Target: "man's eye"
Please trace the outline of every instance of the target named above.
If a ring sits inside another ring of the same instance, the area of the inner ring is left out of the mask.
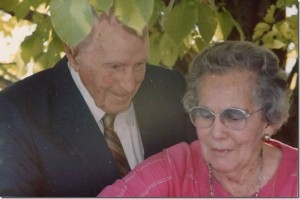
[[[139,63],[135,65],[136,70],[137,69],[144,68],[146,64],[144,63]]]
[[[120,68],[122,66],[120,65],[111,65],[110,68],[115,70],[116,69]]]

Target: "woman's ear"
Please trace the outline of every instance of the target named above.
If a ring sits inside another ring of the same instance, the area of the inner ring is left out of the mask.
[[[263,141],[267,141],[270,140],[271,136],[275,134],[277,130],[277,126],[276,125],[267,123],[264,130],[263,129],[262,135],[262,139]]]
[[[76,49],[73,50],[73,49],[66,44],[64,42],[64,47],[66,55],[67,58],[70,64],[76,72],[77,71],[79,70],[79,66],[76,60],[76,57],[75,59],[77,52],[76,54]]]

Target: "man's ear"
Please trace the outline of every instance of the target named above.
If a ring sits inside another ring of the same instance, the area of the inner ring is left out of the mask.
[[[77,71],[79,70],[79,66],[75,58],[77,53],[76,54],[76,49],[73,50],[73,49],[66,44],[64,42],[64,47],[66,55],[67,58],[70,64],[76,72]]]

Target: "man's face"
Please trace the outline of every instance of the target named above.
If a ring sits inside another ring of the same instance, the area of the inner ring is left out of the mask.
[[[121,112],[127,109],[140,86],[144,78],[146,67],[146,62],[148,51],[148,35],[143,37],[139,37],[134,33],[124,29],[119,22],[117,22],[114,18],[109,21],[104,19],[104,20],[95,22],[91,38],[80,47],[74,61],[76,62],[71,64],[79,74],[84,85],[94,100],[96,105],[104,111],[108,113],[116,113]]]

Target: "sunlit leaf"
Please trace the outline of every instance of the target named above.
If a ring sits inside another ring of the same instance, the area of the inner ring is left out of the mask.
[[[50,5],[51,20],[53,27],[58,35],[64,42],[73,47],[75,46],[89,34],[91,30],[92,26],[93,16],[91,8],[87,0],[51,0]]]
[[[283,42],[279,40],[273,40],[273,41],[268,43],[264,43],[263,46],[270,49],[280,49],[286,47],[286,44]]]
[[[108,12],[111,7],[113,6],[114,0],[88,0],[91,6],[93,6],[97,11]]]
[[[174,7],[165,17],[164,24],[163,24],[165,32],[176,44],[180,44],[185,37],[194,29],[196,21],[197,21],[197,6],[184,2],[182,2]]]
[[[259,22],[261,23],[258,23],[254,29],[254,33],[252,37],[253,40],[256,40],[263,36],[263,34],[271,29],[271,26],[268,24],[264,22]]]
[[[152,0],[115,0],[115,14],[121,22],[122,22],[129,27],[133,28],[139,35],[142,35],[142,33],[144,29],[151,17],[153,10],[154,5],[154,1]]]
[[[204,4],[199,4],[198,9],[198,26],[200,34],[202,38],[205,42],[206,44],[210,43],[210,42],[214,35],[217,27],[217,17],[215,13],[215,12],[211,6]]]
[[[271,5],[267,11],[267,13],[265,17],[264,16],[264,21],[267,23],[274,23],[275,21],[274,16],[276,8],[275,5]]]

